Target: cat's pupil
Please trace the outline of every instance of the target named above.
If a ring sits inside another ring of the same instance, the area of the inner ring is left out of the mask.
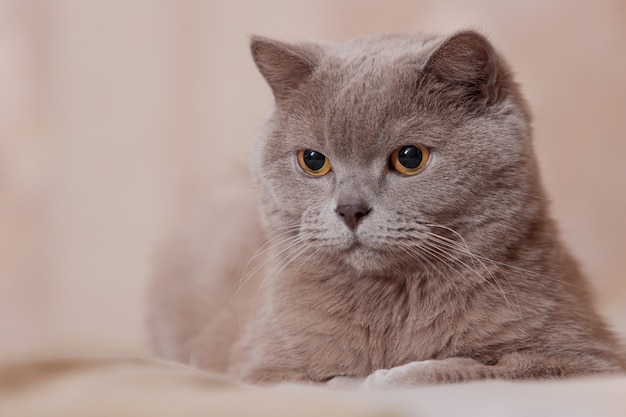
[[[405,167],[409,169],[415,169],[419,167],[422,162],[423,158],[423,153],[419,147],[411,145],[402,147],[398,152],[398,161]]]
[[[310,170],[315,171],[319,171],[324,165],[326,158],[323,154],[313,150],[305,150],[303,156],[303,160],[305,164]]]

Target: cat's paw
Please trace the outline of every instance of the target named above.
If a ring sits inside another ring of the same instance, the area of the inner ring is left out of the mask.
[[[335,389],[345,389],[347,390],[360,389],[365,379],[360,377],[342,376],[336,376],[326,382],[326,386]]]
[[[471,358],[454,357],[438,360],[416,361],[389,369],[378,370],[368,376],[359,387],[363,390],[384,390],[447,383],[468,381],[495,377],[501,375],[502,371],[495,367],[480,363]]]
[[[407,364],[388,369],[377,370],[371,374],[361,383],[359,388],[366,391],[377,390],[384,390],[411,387],[428,383],[425,377],[436,361],[434,360],[421,361],[411,362]]]

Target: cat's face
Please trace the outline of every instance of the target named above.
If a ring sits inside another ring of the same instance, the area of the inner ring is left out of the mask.
[[[406,270],[407,265],[454,265],[455,257],[468,249],[485,256],[506,246],[510,235],[516,235],[536,208],[528,197],[538,188],[526,112],[507,72],[484,39],[473,32],[447,39],[406,37],[371,38],[340,45],[287,45],[260,39],[253,41],[253,51],[257,64],[275,92],[277,107],[253,153],[256,174],[262,190],[266,226],[279,251],[285,249],[284,256],[301,256],[351,268],[360,273]]]

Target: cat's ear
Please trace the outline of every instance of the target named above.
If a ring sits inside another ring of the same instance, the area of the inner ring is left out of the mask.
[[[445,40],[430,56],[424,68],[424,73],[430,73],[440,80],[464,88],[466,93],[472,98],[477,99],[488,105],[496,103],[504,94],[504,85],[506,77],[506,71],[502,63],[498,61],[498,58],[492,46],[484,36],[474,31],[462,31]]]
[[[250,45],[252,56],[259,70],[270,86],[278,103],[285,99],[313,73],[318,59],[317,51],[311,47],[310,48],[305,45],[294,45],[281,42],[258,36],[253,36]]]

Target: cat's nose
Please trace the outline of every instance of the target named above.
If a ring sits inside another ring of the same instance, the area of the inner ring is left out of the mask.
[[[355,230],[359,224],[360,220],[371,212],[371,208],[365,205],[361,204],[346,204],[342,205],[338,205],[335,210],[345,223],[350,230]]]

